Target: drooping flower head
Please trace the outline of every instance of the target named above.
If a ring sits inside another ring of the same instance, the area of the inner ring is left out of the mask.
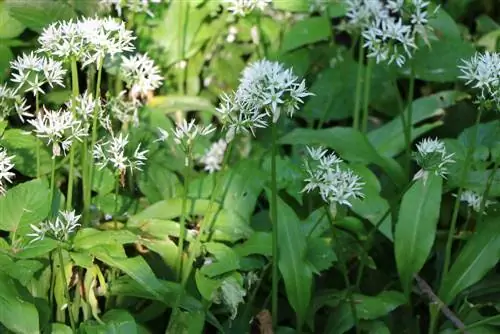
[[[0,148],[0,195],[4,195],[6,191],[5,187],[5,183],[8,182],[8,183],[12,183],[12,178],[16,175],[10,171],[14,168],[14,164],[11,160],[15,157],[13,156],[9,156],[4,148]]]
[[[309,192],[318,189],[322,199],[332,207],[335,207],[337,204],[341,205],[352,206],[350,199],[361,198],[365,197],[362,191],[364,184],[359,177],[351,170],[341,166],[342,160],[333,153],[330,153],[321,147],[317,148],[313,148],[307,147],[309,158],[305,160],[304,165],[307,176],[305,179],[306,185],[302,191]]]
[[[15,60],[11,62],[12,73],[12,77],[11,81],[17,83],[17,90],[22,89],[26,92],[30,91],[34,94],[45,93],[41,86],[48,84],[52,87],[56,85],[64,87],[63,80],[67,71],[63,68],[63,64],[50,58],[38,55],[32,52],[29,54],[24,54],[20,56]]]
[[[487,51],[483,53],[477,53],[470,59],[466,60],[462,60],[463,64],[458,66],[463,74],[459,78],[466,80],[466,84],[480,91],[479,100],[478,102],[491,102],[496,109],[500,109],[500,53],[490,52]]]
[[[84,137],[88,136],[88,126],[82,123],[82,121],[76,118],[72,112],[68,110],[50,110],[43,107],[43,110],[37,115],[35,119],[27,121],[35,127],[34,131],[37,137],[46,139],[48,145],[52,144],[52,149],[53,157],[61,155],[61,150],[66,154],[75,140],[82,142]]]
[[[75,211],[60,211],[58,217],[55,218],[55,220],[50,220],[43,222],[38,225],[30,225],[32,229],[32,233],[26,235],[33,238],[30,242],[31,243],[41,240],[43,240],[46,236],[52,239],[59,241],[67,241],[70,234],[74,232],[80,224],[78,222],[81,216],[75,214]]]
[[[437,139],[425,138],[418,143],[417,144],[417,152],[414,152],[413,157],[421,169],[413,178],[416,179],[423,177],[426,172],[431,172],[444,178],[448,172],[447,165],[455,162],[452,158],[454,154],[447,154],[445,146],[443,142]]]

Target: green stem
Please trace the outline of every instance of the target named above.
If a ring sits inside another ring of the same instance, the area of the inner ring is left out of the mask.
[[[180,225],[179,224],[180,229],[178,247],[178,255],[176,264],[177,278],[181,283],[183,279],[183,264],[184,244],[186,236],[186,223],[188,195],[189,190],[190,178],[189,174],[190,170],[191,160],[191,147],[188,147],[186,155],[186,163],[184,175],[184,191],[182,201]]]
[[[114,215],[113,219],[114,223],[114,227],[116,231],[118,228],[118,222],[114,217],[118,216],[118,199],[120,180],[120,175],[118,175],[115,182],[115,192],[114,209],[113,213]]]
[[[363,112],[362,116],[361,125],[361,132],[366,133],[368,125],[369,105],[370,100],[371,78],[374,61],[374,59],[372,58],[368,58],[368,61],[365,75],[364,84]]]
[[[347,295],[349,299],[350,303],[351,310],[354,321],[356,333],[358,334],[360,333],[359,320],[357,313],[356,305],[353,296],[352,289],[349,278],[348,274],[348,270],[345,262],[344,261],[342,246],[338,244],[339,239],[335,230],[334,218],[331,213],[330,208],[325,204],[325,208],[329,220],[333,237],[338,247],[336,247],[336,252],[338,257],[338,261],[340,265],[340,268],[342,272],[347,291]]]
[[[364,49],[362,39],[359,42],[359,54],[357,74],[356,85],[355,96],[355,100],[353,114],[353,128],[358,130],[360,126],[359,113],[360,115],[361,96],[363,73]]]
[[[72,206],[73,185],[74,181],[74,163],[76,146],[74,142],[70,149],[69,174],[68,179],[68,185],[66,199],[66,210],[70,210]],[[76,111],[76,100],[79,94],[78,70],[77,66],[77,62],[75,58],[72,58],[71,63],[72,85],[72,112],[75,117]]]
[[[40,147],[39,142],[37,139],[36,152],[37,179],[41,177],[41,168]],[[39,97],[38,90],[35,94],[35,117],[38,117],[39,111]]]
[[[90,150],[86,152],[87,156],[86,161],[87,165],[84,169],[88,177],[86,183],[87,187],[84,191],[84,214],[85,220],[84,222],[86,226],[90,221],[90,207],[93,182],[94,171],[95,167],[91,152],[95,146],[97,140],[98,126],[98,115],[100,104],[100,91],[102,76],[102,68],[103,58],[98,61],[97,83],[94,97],[96,101],[93,113],[92,126],[92,130]]]
[[[407,135],[406,126],[405,110],[404,103],[401,97],[397,83],[396,78],[393,82],[394,87],[397,93],[396,95],[397,99],[398,107],[400,113],[401,127],[403,131],[403,134],[405,143],[405,147],[408,147],[411,140]],[[409,175],[410,171],[410,161],[406,159],[406,156],[403,160],[403,168],[405,172],[405,175]],[[408,154],[407,150],[405,148],[405,154]]]
[[[411,145],[412,141],[413,116],[413,106],[415,79],[415,74],[413,64],[410,64],[411,70],[409,85],[408,98],[407,106],[408,114],[406,121],[404,134],[406,142],[406,164],[407,168],[406,173],[409,177],[410,169],[411,157],[412,149]]]
[[[441,285],[442,285],[446,278],[448,273],[449,266],[450,266],[453,238],[455,231],[458,218],[458,214],[460,205],[460,199],[463,189],[463,184],[464,184],[468,174],[476,144],[477,137],[478,133],[478,127],[480,120],[482,112],[482,108],[479,108],[474,128],[472,132],[473,138],[470,139],[470,143],[466,154],[464,163],[461,175],[459,180],[457,196],[455,200],[452,216],[451,222],[449,230],[445,250],[445,256],[443,268],[442,272]]]
[[[64,263],[62,251],[61,246],[58,246],[58,252],[60,269],[64,287],[64,294],[66,301],[71,327],[73,332],[75,333],[76,331],[75,320],[73,316],[71,304],[71,300],[69,291],[68,282],[66,276]]]
[[[279,251],[278,246],[278,227],[277,194],[277,172],[276,167],[277,145],[277,126],[273,122],[271,126],[272,136],[271,165],[271,190],[272,194],[271,201],[271,210],[272,232],[272,305],[272,318],[273,328],[275,331],[277,327],[278,311],[278,283],[279,279],[278,272]]]
[[[55,188],[55,157],[52,157],[51,168],[51,175],[50,190],[49,201],[51,208],[51,213],[52,211],[53,203]]]

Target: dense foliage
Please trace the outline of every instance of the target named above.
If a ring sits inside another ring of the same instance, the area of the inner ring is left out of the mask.
[[[453,0],[437,2],[420,0],[6,0],[0,3],[0,331],[4,333],[419,333],[500,333],[500,215],[496,198],[500,195],[500,3],[496,0]]]

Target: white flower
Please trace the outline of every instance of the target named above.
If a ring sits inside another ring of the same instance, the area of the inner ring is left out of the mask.
[[[52,144],[53,157],[61,155],[61,148],[65,154],[68,151],[75,140],[82,142],[84,137],[88,136],[88,126],[83,125],[81,121],[76,119],[71,111],[53,110],[49,110],[44,107],[42,111],[38,114],[36,118],[27,122],[35,127],[34,131],[39,138],[44,138],[48,140],[48,145]]]
[[[307,175],[305,179],[306,185],[302,191],[309,192],[313,190],[318,189],[323,201],[333,206],[337,204],[342,205],[351,206],[350,202],[351,198],[363,198],[362,186],[365,184],[361,182],[360,177],[355,174],[352,170],[345,168],[341,168],[342,160],[333,153],[328,154],[328,151],[320,147],[315,149],[307,146],[307,150],[312,161],[305,160],[305,168]]]
[[[140,151],[140,143],[137,147],[131,157],[127,157],[125,152],[128,142],[128,134],[124,137],[121,132],[118,137],[113,135],[109,140],[103,143],[97,144],[93,151],[93,156],[96,161],[96,165],[100,166],[101,169],[109,165],[117,171],[121,175],[125,174],[127,167],[132,174],[134,170],[142,170],[142,167],[145,163],[147,150]]]
[[[417,151],[413,155],[418,165],[422,168],[414,177],[415,180],[423,176],[425,172],[432,172],[444,178],[446,177],[447,172],[447,165],[455,162],[452,158],[454,154],[447,154],[445,146],[443,142],[437,139],[425,138],[418,143],[417,144]]]
[[[43,240],[46,235],[53,239],[60,241],[66,241],[71,233],[73,233],[80,224],[78,222],[81,216],[75,214],[75,211],[60,211],[58,217],[54,220],[50,220],[43,222],[38,225],[30,225],[33,231],[33,232],[26,236],[34,238],[29,242],[31,243],[35,242],[39,240]]]
[[[82,62],[84,67],[94,62],[99,67],[105,56],[112,56],[119,53],[134,51],[132,42],[135,38],[130,30],[126,30],[124,22],[119,22],[110,17],[106,18],[99,18],[86,18],[76,21],[59,21],[52,24],[43,30],[39,38],[40,48],[40,52],[45,52],[54,57],[65,60],[73,58]]]
[[[218,304],[222,302],[225,305],[230,308],[231,312],[231,318],[233,321],[236,317],[239,304],[244,302],[244,298],[246,294],[246,291],[241,285],[235,277],[229,276],[228,278],[224,279],[219,289],[213,298],[213,302]]]
[[[461,193],[460,200],[462,202],[466,202],[468,206],[474,210],[475,212],[479,212],[481,209],[481,204],[483,200],[483,196],[480,195],[473,191],[469,190],[466,190]],[[494,201],[486,200],[484,204],[484,209],[485,209],[490,205],[495,203]]]
[[[0,148],[0,195],[4,195],[6,191],[5,188],[5,182],[12,183],[12,178],[16,175],[11,171],[14,167],[14,163],[13,165],[12,159],[16,156],[9,156],[4,148]]]
[[[210,173],[221,170],[221,165],[223,161],[225,151],[227,147],[227,143],[224,139],[220,139],[220,140],[212,144],[211,146],[199,160],[203,165],[205,165],[204,169]]]
[[[9,88],[5,85],[0,85],[0,120],[7,118],[13,111],[17,114],[21,121],[24,122],[24,117],[32,117],[33,115],[27,111],[30,109],[26,102],[26,99],[17,93],[16,90]]]
[[[222,0],[227,5],[227,9],[234,15],[244,16],[256,9],[263,11],[272,1],[270,0]]]
[[[174,138],[174,142],[185,147],[187,147],[191,145],[197,136],[206,136],[212,133],[215,129],[211,123],[206,127],[195,124],[195,119],[192,119],[189,123],[183,118],[182,122],[178,123],[176,128],[173,134]]]
[[[52,87],[56,85],[64,87],[63,80],[67,71],[63,67],[62,63],[46,57],[37,55],[32,52],[29,54],[24,54],[20,56],[15,60],[11,62],[12,74],[12,81],[18,84],[18,88],[25,88],[25,91],[31,91],[35,94],[39,93],[43,94],[46,92],[41,88],[46,82]]]
[[[146,54],[142,55],[138,54],[133,56],[127,57],[123,56],[122,59],[121,69],[122,77],[127,83],[131,91],[131,96],[135,98],[136,97],[147,96],[147,94],[161,86],[163,78],[160,74],[160,71],[158,67],[154,65],[154,61],[149,58]]]
[[[101,105],[100,100],[94,100],[92,93],[85,91],[84,93],[76,97],[75,102],[75,108],[74,110],[79,117],[85,122],[89,122],[93,117],[94,112],[95,108],[98,108],[98,115],[102,115],[102,109]],[[73,110],[73,101],[71,100],[66,103],[66,105],[68,110]]]
[[[126,99],[126,91],[122,91],[115,98],[114,96],[109,99],[106,105],[106,108],[112,116],[120,121],[121,123],[126,124],[131,123],[135,126],[139,126],[139,108],[143,105],[139,99],[132,99],[130,100]]]
[[[466,84],[481,91],[480,98],[487,101],[490,100],[494,102],[498,106],[500,106],[500,53],[490,52],[487,51],[482,54],[477,52],[470,60],[462,60],[463,64],[458,66],[463,74],[459,78],[466,80]]]

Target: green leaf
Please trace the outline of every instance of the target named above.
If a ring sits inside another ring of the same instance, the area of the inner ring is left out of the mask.
[[[272,4],[273,8],[284,11],[297,12],[308,12],[310,3],[309,0],[288,0],[286,1],[274,1]]]
[[[62,1],[44,0],[30,1],[32,0],[6,0],[5,5],[9,12],[10,16],[14,18],[29,28],[38,32],[51,23],[58,20],[67,20],[72,18],[76,15],[68,3]]]
[[[215,260],[211,263],[204,265],[200,270],[201,273],[209,277],[213,277],[222,275],[231,271],[236,270],[240,268],[238,255],[229,247],[221,243],[208,242],[204,244],[204,246],[208,252],[214,256]]]
[[[0,39],[9,39],[14,38],[20,35],[24,31],[25,27],[24,25],[9,15],[4,3],[0,3]]]
[[[48,196],[49,190],[46,182],[40,179],[36,179],[21,184],[9,190],[5,196],[0,197],[0,230],[8,231],[14,233],[18,236],[23,236],[31,231],[30,224],[36,224],[48,217],[50,205]]]
[[[233,247],[233,250],[241,257],[245,257],[250,255],[257,254],[267,256],[272,256],[272,235],[267,232],[255,232],[244,242],[242,244],[238,244]]]
[[[101,324],[95,321],[87,322],[81,325],[79,330],[83,333],[90,334],[117,334],[124,333],[131,334],[138,333],[138,327],[134,318],[127,311],[118,309],[112,309],[105,314],[101,319],[105,324]]]
[[[281,50],[284,53],[300,47],[306,45],[329,39],[331,36],[331,30],[330,21],[324,16],[318,16],[316,17],[311,17],[297,22],[284,34]]]
[[[10,71],[10,62],[13,60],[14,56],[11,50],[8,46],[4,45],[0,45],[0,80],[2,80],[7,77]]]
[[[19,129],[7,129],[0,140],[0,144],[11,154],[15,156],[13,160],[16,169],[24,175],[32,177],[36,177],[37,172],[36,169],[36,147],[39,146],[40,150],[40,170],[41,174],[46,174],[51,172],[51,161],[52,163],[51,155],[45,145],[33,135]]]
[[[108,244],[117,245],[129,244],[134,243],[138,241],[138,237],[130,231],[126,230],[111,230],[101,231],[96,229],[90,228],[79,229],[73,241],[73,247],[78,250],[79,249],[83,249],[87,250],[94,247]]]
[[[115,187],[116,179],[112,171],[108,168],[95,168],[93,175],[92,189],[101,195],[107,194],[113,191]]]
[[[158,291],[162,291],[162,286],[151,269],[142,257],[138,256],[131,258],[120,256],[118,256],[110,251],[109,247],[94,247],[88,251],[98,259],[110,266],[119,269],[128,275],[141,285],[142,288],[156,298],[161,300],[161,296]]]
[[[28,259],[41,257],[45,257],[53,250],[58,246],[58,242],[52,239],[48,238],[44,238],[43,240],[37,241],[33,243],[30,243],[23,248],[22,250],[15,254],[16,257],[22,259]]]
[[[189,334],[193,334],[204,333],[205,317],[205,312],[201,311],[193,312],[176,312],[172,315],[174,318],[170,320],[169,333]]]
[[[381,156],[370,143],[365,135],[355,129],[343,127],[335,127],[331,128],[319,130],[298,128],[292,131],[279,139],[279,143],[283,144],[302,145],[322,145],[333,149],[340,156],[350,162],[368,164],[373,163],[381,167],[396,183],[400,184],[404,178],[401,168],[395,161],[389,158]]]
[[[331,244],[331,239],[321,238],[311,238],[307,240],[306,258],[309,263],[312,267],[315,274],[320,275],[322,271],[329,269],[337,259],[336,255],[333,251],[333,247]]]
[[[139,177],[139,187],[142,193],[146,195],[150,203],[154,203],[164,199],[173,198],[176,194],[176,187],[180,187],[180,182],[176,174],[169,169],[171,159],[165,156],[155,155],[148,160],[148,163],[140,174]]]
[[[427,176],[416,181],[404,195],[402,201],[399,213],[398,221],[395,228],[395,251],[396,263],[403,288],[407,295],[409,295],[414,274],[418,273],[425,263],[433,245],[435,237],[440,208],[442,187],[442,178],[430,172]]]
[[[4,262],[0,261],[0,271],[16,279],[25,287],[33,277],[35,273],[42,269],[44,266],[41,262],[34,260],[20,260],[15,262],[13,261],[8,262]]]
[[[500,224],[498,224],[498,218],[491,218],[484,221],[478,226],[477,231],[467,242],[464,248],[461,250],[442,283],[441,289],[439,291],[439,297],[445,304],[450,304],[460,292],[481,280],[498,262],[500,258]]]
[[[420,126],[415,126],[426,120],[444,115],[445,109],[455,104],[459,101],[465,99],[468,95],[459,91],[443,91],[438,93],[420,98],[412,102],[412,123],[414,126],[412,133],[412,140],[423,134],[422,128],[429,132],[428,124],[424,124]],[[388,157],[396,156],[403,151],[405,147],[404,132],[402,125],[400,116],[396,116],[393,120],[374,130],[368,134],[368,139],[380,155]],[[408,108],[405,112],[407,120]],[[435,123],[436,127],[442,123]]]
[[[55,323],[51,324],[51,334],[73,334],[73,332],[71,328],[66,325],[59,323]]]
[[[286,294],[289,302],[296,314],[299,328],[305,320],[311,298],[312,279],[312,271],[306,260],[307,249],[306,238],[301,229],[301,222],[292,209],[282,200],[278,197],[277,207],[278,215],[278,222],[279,268],[285,284]]]
[[[152,98],[148,105],[150,109],[154,112],[160,112],[164,114],[167,114],[179,111],[207,111],[215,115],[218,115],[212,103],[208,99],[198,96],[166,95],[168,96],[156,96]]]
[[[0,323],[8,329],[16,333],[39,333],[39,318],[37,309],[32,303],[24,299],[21,291],[19,291],[18,286],[13,279],[3,273],[0,272]]]

